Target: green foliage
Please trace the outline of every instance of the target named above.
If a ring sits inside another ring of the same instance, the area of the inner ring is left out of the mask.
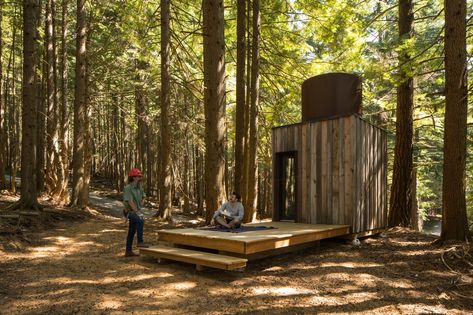
[[[366,119],[386,129],[389,134],[389,151],[391,155],[394,144],[396,96],[396,87],[399,82],[399,53],[407,53],[413,60],[402,65],[402,70],[415,76],[415,164],[417,168],[419,207],[424,211],[441,208],[441,193],[443,150],[444,83],[443,44],[443,0],[421,0],[414,3],[414,31],[412,39],[399,41],[397,27],[398,2],[393,0],[380,1],[328,0],[274,0],[261,2],[261,38],[259,126],[259,149],[260,169],[267,169],[271,161],[271,127],[300,122],[301,82],[315,75],[336,71],[355,73],[363,77],[363,114]],[[158,0],[129,0],[111,1],[88,1],[90,31],[88,62],[90,101],[94,127],[102,124],[102,118],[116,108],[125,115],[127,129],[126,138],[132,150],[137,134],[135,107],[136,89],[141,88],[150,100],[149,120],[154,144],[159,141],[160,65],[160,4]],[[172,0],[171,5],[171,107],[170,118],[175,159],[179,159],[190,143],[202,152],[205,120],[203,113],[203,65],[201,0]],[[236,46],[236,0],[226,0],[225,5],[225,40],[226,50],[228,151],[233,152],[235,98]],[[14,69],[20,70],[21,54],[21,3],[17,1],[5,1],[3,8],[3,50],[2,59],[4,75],[12,80],[12,72],[6,73],[10,55],[13,27],[17,29],[17,45]],[[467,170],[466,175],[468,214],[473,221],[473,108],[470,88],[468,123]],[[75,36],[75,2],[68,1],[68,30],[69,104],[73,103]],[[468,69],[472,69],[473,42],[472,23],[473,2],[468,1]],[[473,77],[469,75],[469,86],[473,86]],[[17,84],[21,87],[20,76],[16,76]],[[97,141],[97,147],[106,144]]]

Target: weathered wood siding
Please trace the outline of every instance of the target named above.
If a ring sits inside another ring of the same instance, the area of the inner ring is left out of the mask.
[[[293,151],[298,151],[298,181],[297,222],[324,224],[344,224],[351,225],[351,232],[356,233],[386,227],[387,223],[387,138],[385,132],[365,121],[356,115],[351,116],[273,129],[273,163],[276,152]],[[278,210],[275,197],[275,213]],[[277,220],[277,214],[272,218]],[[273,189],[276,194],[278,189]]]

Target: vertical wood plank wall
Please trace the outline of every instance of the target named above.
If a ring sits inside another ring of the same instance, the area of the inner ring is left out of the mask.
[[[351,225],[351,233],[356,233],[387,227],[387,138],[385,132],[365,121],[356,115],[352,116],[277,128],[273,129],[273,171],[276,166],[275,156],[277,152],[297,151],[298,162],[297,177],[297,222],[327,224],[346,224]],[[274,197],[274,212],[273,219],[277,220],[278,206]],[[278,193],[275,185],[274,193]]]

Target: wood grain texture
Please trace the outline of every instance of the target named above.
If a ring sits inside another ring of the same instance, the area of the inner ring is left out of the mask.
[[[227,270],[237,269],[245,267],[248,259],[216,254],[180,248],[163,246],[154,246],[149,248],[141,248],[140,253],[157,258],[166,259],[188,263],[197,265],[198,266],[204,266]]]
[[[299,199],[300,215],[297,222],[305,222],[317,224],[345,224],[350,225],[352,234],[386,227],[387,221],[387,139],[386,132],[364,120],[357,115],[334,119],[306,123],[276,129],[272,136],[285,138],[276,140],[273,154],[290,150],[298,150],[300,165],[298,169],[300,181]],[[302,137],[296,138],[297,130],[301,130]],[[296,141],[301,141],[297,148]]]

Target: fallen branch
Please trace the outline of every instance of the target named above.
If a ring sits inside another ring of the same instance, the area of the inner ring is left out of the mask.
[[[4,215],[0,215],[1,218],[10,219],[17,219],[21,216],[18,214],[6,214]]]
[[[469,299],[473,300],[473,297],[469,296],[466,296],[459,293],[455,291],[452,291],[450,292],[457,296],[462,298]]]

